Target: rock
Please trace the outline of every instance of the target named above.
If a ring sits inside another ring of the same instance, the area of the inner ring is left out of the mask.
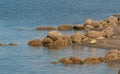
[[[68,24],[63,24],[59,26],[58,25],[58,30],[73,30],[73,26],[72,26]]]
[[[108,22],[111,23],[116,23],[117,26],[118,20],[113,16],[111,16],[108,18]]]
[[[91,23],[92,26],[96,28],[103,26],[102,25],[99,21],[95,21]]]
[[[42,41],[39,39],[35,39],[30,41],[29,40],[28,45],[38,47],[38,46],[42,46]]]
[[[105,59],[108,61],[119,60],[120,58],[120,51],[116,49],[112,50],[111,50],[105,55]]]
[[[84,26],[80,24],[78,24],[73,27],[75,31],[76,30],[83,30],[84,28]]]
[[[90,38],[86,37],[85,37],[83,38],[82,38],[81,42],[84,43],[82,42],[86,42],[90,41]]]
[[[88,18],[88,19],[85,20],[85,24],[89,24],[90,25],[93,21],[93,20]]]
[[[79,32],[75,33],[75,34],[71,36],[72,42],[75,43],[81,44],[81,39],[85,37],[84,36],[81,32]]]
[[[84,61],[82,59],[72,56],[69,58],[71,59],[73,63],[71,64],[84,64]]]
[[[52,27],[48,26],[50,27],[47,27],[47,30],[56,30],[56,28]]]
[[[47,28],[45,27],[37,27],[36,30],[47,30]]]
[[[62,39],[64,35],[61,33],[55,30],[53,30],[49,32],[47,36],[48,37],[52,39],[53,40]]]
[[[42,42],[43,45],[45,46],[49,46],[49,44],[53,42],[53,40],[47,37],[45,37]]]
[[[58,62],[54,61],[55,62],[51,62],[51,64],[58,64]]]
[[[10,44],[6,44],[0,43],[0,46],[8,46]]]
[[[85,59],[84,62],[88,64],[97,64],[101,63],[101,60],[99,58],[95,57],[89,57]]]
[[[94,26],[90,25],[86,25],[85,24],[84,29],[94,29]]]
[[[96,39],[100,40],[105,38],[103,37],[99,37],[97,38]]]
[[[104,31],[103,29],[104,34],[103,35],[108,38],[109,38],[114,34],[113,29],[112,27],[110,27],[106,28]]]
[[[17,46],[19,44],[12,43],[7,44],[10,46]]]
[[[72,64],[74,62],[69,58],[63,58],[59,60],[60,63],[67,64]]]
[[[50,43],[48,48],[53,49],[59,49],[65,46],[64,41],[63,39],[59,39],[55,41],[54,41],[51,43]]]
[[[99,57],[99,60],[102,62],[106,62],[106,61],[105,57]]]
[[[56,30],[56,28],[50,26],[48,27],[37,27],[36,30]]]
[[[85,35],[90,38],[94,38],[103,37],[104,33],[105,32],[99,31],[87,31],[89,32]]]
[[[95,44],[97,41],[94,39],[93,39],[88,43],[93,44]]]

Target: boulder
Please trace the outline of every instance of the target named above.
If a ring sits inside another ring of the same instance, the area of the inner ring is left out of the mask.
[[[59,40],[53,41],[53,42],[49,44],[48,48],[53,49],[59,49],[65,46],[64,42],[65,43],[66,42],[62,39],[57,39]]]
[[[53,42],[53,40],[47,37],[45,37],[42,42],[43,46],[49,46],[49,44]]]
[[[120,51],[116,49],[112,49],[114,50],[110,50],[105,56],[105,59],[108,61],[119,60],[120,58]]]
[[[85,59],[84,62],[88,64],[97,64],[101,63],[101,60],[99,58],[95,57],[89,57]]]
[[[87,24],[89,25],[85,25],[84,28],[84,29],[88,30],[86,29],[94,29],[94,26]]]
[[[73,28],[74,27],[68,24],[61,24],[63,25],[58,26],[58,30],[72,30]]]
[[[61,63],[66,64],[72,64],[74,62],[69,58],[62,58],[58,61]]]
[[[103,29],[104,34],[103,35],[108,38],[109,38],[114,34],[113,29],[112,27],[110,27],[106,28],[104,31]]]
[[[84,28],[84,26],[80,24],[78,24],[73,27],[75,31],[76,30],[83,30]]]
[[[88,19],[85,20],[85,24],[89,24],[90,25],[93,21],[93,20],[88,18]]]
[[[62,39],[64,35],[61,33],[55,30],[53,30],[49,32],[47,36],[48,37],[52,39],[53,40]]]
[[[84,36],[81,32],[78,32],[73,35],[71,37],[72,42],[75,43],[81,44],[81,39],[85,37]]]
[[[42,41],[39,39],[33,39],[35,40],[30,40],[28,43],[28,45],[33,46],[37,47],[35,46],[39,47],[37,46],[42,46]]]
[[[105,32],[99,31],[88,31],[86,35],[86,36],[90,38],[94,38],[103,37],[104,33]]]
[[[70,59],[71,59],[73,63],[71,64],[84,64],[84,61],[81,59],[77,57],[71,56]]]
[[[113,16],[111,16],[108,18],[108,22],[111,23],[116,23],[117,26],[118,20]]]

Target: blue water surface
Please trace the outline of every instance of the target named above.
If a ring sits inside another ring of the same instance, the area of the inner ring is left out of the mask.
[[[31,47],[27,45],[27,42],[32,39],[38,38],[42,40],[47,34],[50,31],[35,31],[35,28],[39,26],[51,26],[56,27],[61,24],[69,24],[73,25],[75,24],[84,23],[85,19],[90,18],[94,20],[97,20],[106,19],[111,15],[118,13],[120,13],[120,1],[118,0],[0,0],[0,43],[16,43],[19,45],[14,47],[8,46],[6,46],[0,47],[0,74],[117,74],[117,72],[120,67],[117,65],[111,67],[104,63],[103,63],[96,65],[86,65],[88,64],[80,65],[72,65],[68,66],[60,64],[53,65],[51,62],[59,60],[60,58],[73,56],[77,56],[81,58],[85,58],[89,56],[104,56],[107,51],[108,50],[102,49],[91,48],[87,47],[75,46],[68,47],[62,50],[50,50],[44,47],[36,48]],[[70,31],[66,32],[62,32],[65,34],[71,34],[75,32],[76,31]],[[24,29],[20,32],[19,29]]]

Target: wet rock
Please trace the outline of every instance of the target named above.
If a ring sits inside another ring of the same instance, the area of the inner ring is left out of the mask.
[[[73,63],[71,64],[84,64],[84,61],[82,59],[72,56],[69,58],[71,59]]]
[[[49,44],[53,42],[53,40],[47,37],[45,37],[42,42],[43,46],[49,46]]]
[[[84,26],[80,24],[78,24],[73,27],[75,31],[76,30],[83,30],[84,28]]]
[[[119,60],[120,58],[120,51],[116,49],[112,49],[114,50],[110,50],[105,56],[105,59],[108,61]]]
[[[64,35],[61,33],[55,30],[53,30],[49,32],[47,36],[48,37],[52,39],[53,40],[62,39]]]
[[[75,34],[71,36],[72,42],[75,43],[81,44],[81,39],[85,37],[84,36],[81,32],[79,32],[75,33]]]
[[[90,38],[94,38],[103,37],[104,33],[105,32],[99,31],[88,31],[86,35],[86,36]]]
[[[52,27],[47,27],[47,30],[56,30],[56,28]]]
[[[65,46],[64,41],[63,39],[59,39],[55,41],[53,41],[53,42],[49,44],[48,48],[53,49],[59,49]]]
[[[58,30],[73,30],[73,26],[72,26],[68,24],[63,24],[59,26],[58,25]]]
[[[60,63],[67,64],[72,64],[74,62],[69,58],[63,58],[59,60]]]
[[[37,27],[36,30],[56,30],[56,28],[50,26],[48,27]]]
[[[38,47],[38,46],[42,46],[42,41],[39,39],[33,39],[35,40],[30,40],[28,43],[28,45]]]
[[[45,27],[37,27],[36,30],[47,30],[47,28]]]
[[[7,44],[10,46],[17,46],[19,44],[12,43]]]
[[[55,62],[51,62],[51,64],[58,64],[58,62],[54,61]]]
[[[95,57],[89,57],[85,59],[84,62],[88,64],[97,64],[101,63],[101,60],[99,58]]]

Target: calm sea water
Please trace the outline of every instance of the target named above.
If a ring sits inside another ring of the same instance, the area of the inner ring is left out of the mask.
[[[34,29],[38,26],[52,26],[56,27],[61,24],[65,23],[72,24],[84,23],[85,18],[90,18],[96,20],[105,19],[109,17],[111,15],[116,13],[120,13],[120,1],[118,0],[0,0],[0,43],[16,43],[20,45],[13,47],[8,46],[2,47],[0,47],[0,74],[89,74],[117,74],[118,69],[120,68],[119,65],[112,67],[104,63],[96,65],[86,65],[88,64],[81,65],[77,65],[67,66],[60,64],[55,65],[51,64],[52,61],[56,61],[59,59],[64,57],[77,56],[81,58],[85,58],[89,56],[104,56],[104,54],[108,51],[103,49],[90,48],[88,47],[74,46],[66,48],[63,50],[50,50],[46,48],[42,47],[38,48],[33,48],[27,45],[27,42],[32,39],[37,38],[43,39],[46,35],[47,35],[48,31],[35,31]],[[63,32],[66,34],[74,33],[74,31],[70,31],[68,32]],[[22,27],[23,31],[20,31],[17,29],[21,29]]]

